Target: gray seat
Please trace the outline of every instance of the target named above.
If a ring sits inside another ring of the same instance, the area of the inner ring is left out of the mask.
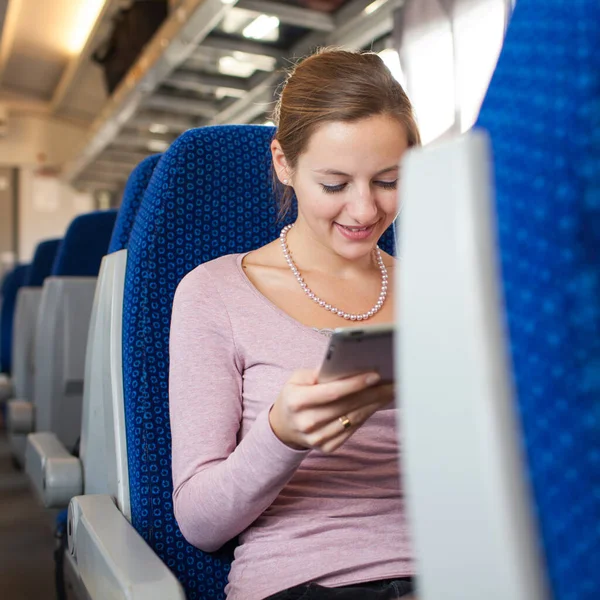
[[[35,371],[34,382],[34,399],[14,400],[8,403],[7,418],[10,444],[15,457],[20,464],[24,464],[27,433],[36,430],[53,431],[71,449],[79,435],[85,352],[89,322],[97,276],[101,260],[107,250],[117,211],[103,211],[79,216],[70,225],[54,262],[51,276],[45,279],[37,317],[34,356]]]
[[[29,434],[27,450],[27,471],[44,506],[48,508],[66,508],[72,496],[85,492],[91,494],[110,494],[126,514],[129,500],[127,463],[126,459],[124,429],[114,425],[123,423],[123,398],[121,350],[122,334],[123,288],[127,258],[127,241],[144,192],[160,156],[154,155],[144,160],[132,171],[126,187],[113,232],[108,253],[102,260],[97,282],[87,338],[81,429],[81,440],[79,456],[73,455],[54,433],[48,432]]]

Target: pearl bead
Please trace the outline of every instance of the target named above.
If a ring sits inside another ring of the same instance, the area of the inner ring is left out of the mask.
[[[357,315],[348,313],[336,308],[322,300],[312,292],[305,282],[293,260],[287,244],[287,234],[292,228],[294,224],[289,224],[283,228],[279,235],[284,257],[293,274],[296,278],[301,288],[307,295],[312,300],[320,306],[334,314],[338,315],[346,320],[357,321],[366,320],[375,315],[382,307],[386,297],[388,276],[381,252],[379,247],[375,247],[375,255],[376,261],[381,272],[382,283],[379,297],[375,306],[365,313]]]

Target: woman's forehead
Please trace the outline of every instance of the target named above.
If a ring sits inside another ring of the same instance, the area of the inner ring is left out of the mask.
[[[401,156],[408,146],[406,131],[403,125],[391,117],[379,115],[379,116],[352,122],[335,121],[322,124],[312,134],[306,150],[299,156],[299,163],[313,171],[328,172],[322,174],[351,174],[349,170],[373,170],[377,173],[391,169],[396,166]]]

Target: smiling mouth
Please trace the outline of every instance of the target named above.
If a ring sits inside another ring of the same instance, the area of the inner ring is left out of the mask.
[[[335,222],[338,226],[342,227],[347,230],[353,232],[357,232],[366,231],[372,229],[377,223],[377,222],[367,226],[355,227],[357,226],[350,226]]]

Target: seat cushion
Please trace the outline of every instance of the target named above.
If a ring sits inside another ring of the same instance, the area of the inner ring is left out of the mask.
[[[52,276],[66,277],[64,276],[93,277],[98,275],[102,258],[106,255],[117,215],[116,209],[89,213],[78,216],[70,224],[56,256],[52,270]]]
[[[37,246],[25,285],[32,287],[41,287],[46,277],[50,275],[55,258],[62,240],[60,239],[53,239],[42,242]]]
[[[519,0],[511,21],[504,47],[477,124],[490,132],[494,155],[498,228],[505,300],[514,374],[525,449],[552,590],[556,599],[585,600],[600,597],[600,4],[597,0]]]
[[[232,546],[213,554],[206,554],[187,543],[178,527],[173,513],[171,467],[171,449],[168,402],[169,329],[173,297],[177,285],[186,274],[200,264],[224,255],[255,249],[277,238],[284,224],[276,221],[277,208],[273,192],[270,145],[275,129],[263,126],[217,126],[190,130],[175,141],[156,167],[141,205],[129,240],[123,324],[123,363],[132,524],[182,582],[189,599],[222,598],[232,557]],[[392,231],[386,233],[387,249],[391,249]]]
[[[128,179],[116,220],[108,250],[108,254],[127,248],[128,243],[134,220],[136,216],[145,191],[147,187],[155,167],[162,155],[157,154],[148,157],[141,162],[131,173]]]
[[[6,275],[2,285],[2,299],[0,311],[0,371],[9,374],[11,373],[12,363],[12,349],[13,327],[14,316],[18,291],[24,285],[28,275],[30,264],[18,266]]]

